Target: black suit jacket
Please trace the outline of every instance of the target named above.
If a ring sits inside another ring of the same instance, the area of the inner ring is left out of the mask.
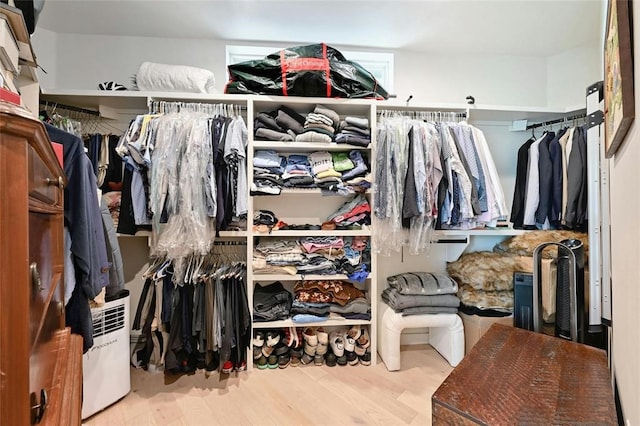
[[[577,127],[574,132],[572,147],[569,158],[567,174],[567,205],[565,215],[565,224],[568,228],[575,229],[580,228],[586,224],[586,215],[588,206],[587,193],[587,160],[586,133],[584,127]]]
[[[549,147],[551,141],[555,139],[555,134],[552,132],[548,132],[538,146],[539,150],[539,159],[538,163],[539,173],[539,202],[535,217],[537,223],[543,224],[550,215],[552,203],[552,164]]]
[[[519,148],[517,156],[517,165],[515,186],[510,218],[514,228],[519,229],[523,228],[526,189],[527,183],[527,176],[529,156],[529,148],[534,141],[533,139],[529,139]]]

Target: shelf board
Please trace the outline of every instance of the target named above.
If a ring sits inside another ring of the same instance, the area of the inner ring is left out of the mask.
[[[330,275],[319,275],[307,274],[303,276],[299,274],[294,275],[286,274],[259,274],[254,272],[252,275],[254,282],[277,281],[286,281],[315,280],[339,280],[350,281],[347,275],[342,274]],[[367,279],[371,279],[371,274],[369,274]]]
[[[58,103],[90,109],[98,111],[101,106],[124,110],[135,110],[148,111],[147,99],[158,100],[214,103],[247,104],[248,96],[238,95],[214,94],[193,93],[137,91],[133,90],[121,91],[79,90],[43,90],[40,99],[45,101]]]
[[[255,329],[280,328],[289,327],[300,327],[321,326],[325,327],[355,325],[370,325],[372,321],[370,320],[351,320],[346,318],[344,319],[327,319],[326,321],[322,321],[309,323],[299,323],[295,322],[290,319],[284,320],[265,322],[253,322],[252,327]]]
[[[282,188],[280,195],[251,195],[254,197],[266,197],[289,196],[324,196],[349,197],[358,194],[355,192],[344,195],[336,192],[328,191],[324,193],[322,191],[320,188],[311,188],[307,189],[303,188]],[[370,189],[364,192],[365,195],[370,194]]]
[[[269,237],[297,237],[310,236],[314,237],[316,236],[320,237],[325,236],[371,236],[372,234],[371,230],[333,230],[329,231],[323,230],[276,230],[269,233],[258,233],[254,232],[252,236]]]
[[[221,238],[244,238],[248,235],[247,231],[220,231],[220,234],[219,232]]]
[[[152,232],[150,231],[143,230],[141,231],[137,231],[135,235],[119,233],[118,232],[117,237],[123,237],[127,238],[138,237],[150,238],[152,236]]]
[[[342,115],[352,114],[367,115],[372,105],[378,110],[413,111],[464,111],[469,110],[469,122],[488,121],[509,121],[525,119],[535,121],[543,121],[586,111],[583,106],[573,106],[566,108],[517,106],[513,105],[497,105],[450,103],[412,103],[408,106],[395,100],[383,101],[364,99],[344,99],[270,96],[256,95],[213,94],[166,92],[151,92],[130,90],[122,91],[78,90],[50,90],[42,89],[41,100],[60,103],[99,111],[101,106],[117,109],[147,111],[147,99],[171,101],[178,100],[187,102],[226,103],[240,105],[253,101],[256,111],[271,110],[282,104],[298,109],[309,110],[314,104],[325,104]],[[331,149],[320,146],[323,144],[309,144],[308,149]],[[342,148],[333,148],[333,150],[348,149],[364,149],[344,144]],[[273,149],[291,148],[290,143],[284,143],[286,146]],[[272,146],[279,142],[266,142]]]
[[[247,238],[247,231],[220,231],[220,238],[234,238],[236,237],[241,238]],[[135,235],[125,234],[120,233],[116,235],[119,237],[142,237],[149,238],[153,235],[151,231],[138,231]]]
[[[261,141],[255,140],[255,141],[248,143],[256,149],[260,149],[282,151],[297,152],[320,151],[339,151],[362,150],[371,150],[371,144],[367,147],[361,147],[347,144],[327,143],[301,142],[289,142],[267,141]]]
[[[407,111],[431,111],[458,112],[469,111],[469,122],[486,121],[509,121],[526,119],[529,120],[542,121],[556,117],[571,115],[585,111],[584,107],[575,106],[567,108],[534,107],[507,105],[496,105],[445,103],[424,103],[398,104],[396,99],[391,101],[379,101],[375,103],[377,111],[384,110],[389,110],[402,112]]]
[[[483,229],[459,230],[435,230],[435,237],[460,236],[510,236],[521,235],[527,232],[526,230],[522,230],[509,228],[487,228]]]
[[[40,96],[40,100],[50,102],[64,104],[99,111],[100,107],[104,106],[115,109],[148,111],[147,102],[147,93],[138,91],[112,91],[90,90],[43,90]]]

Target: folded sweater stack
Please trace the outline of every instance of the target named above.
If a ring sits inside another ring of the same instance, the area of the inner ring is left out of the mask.
[[[458,287],[457,283],[446,274],[423,272],[414,272],[395,275],[387,278],[388,288],[383,291],[382,298],[396,313],[401,313],[405,316],[412,315],[446,313],[457,313],[460,301],[456,294]]]
[[[307,114],[303,131],[296,136],[295,140],[299,142],[310,142],[331,143],[334,138],[336,130],[340,122],[340,117],[334,110],[322,105],[316,105],[313,111]]]
[[[344,121],[341,121],[339,127],[339,133],[335,136],[335,140],[337,143],[341,143],[364,147],[367,147],[371,141],[369,122],[365,117],[359,117],[347,116]]]
[[[304,131],[303,126],[305,122],[305,118],[295,111],[285,106],[280,106],[276,111],[264,112],[258,113],[254,121],[255,137],[256,140],[280,141],[294,141],[297,135]]]

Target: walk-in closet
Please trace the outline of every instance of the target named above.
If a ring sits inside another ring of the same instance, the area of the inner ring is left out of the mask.
[[[70,425],[393,424],[634,424],[640,422],[637,355],[638,248],[638,152],[634,122],[633,21],[640,14],[637,3],[622,0],[540,1],[236,2],[10,0],[0,3],[0,176],[3,186],[0,214],[1,268],[0,423]]]

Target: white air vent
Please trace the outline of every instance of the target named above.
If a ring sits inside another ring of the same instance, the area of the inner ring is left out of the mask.
[[[91,309],[93,326],[94,342],[93,347],[83,355],[83,393],[82,418],[85,419],[119,400],[130,391],[130,385],[129,304],[130,298],[127,293],[125,297],[105,303],[102,307]]]
[[[123,328],[125,323],[125,309],[123,305],[119,305],[99,311],[92,312],[93,332],[93,336],[94,338],[111,333]]]

